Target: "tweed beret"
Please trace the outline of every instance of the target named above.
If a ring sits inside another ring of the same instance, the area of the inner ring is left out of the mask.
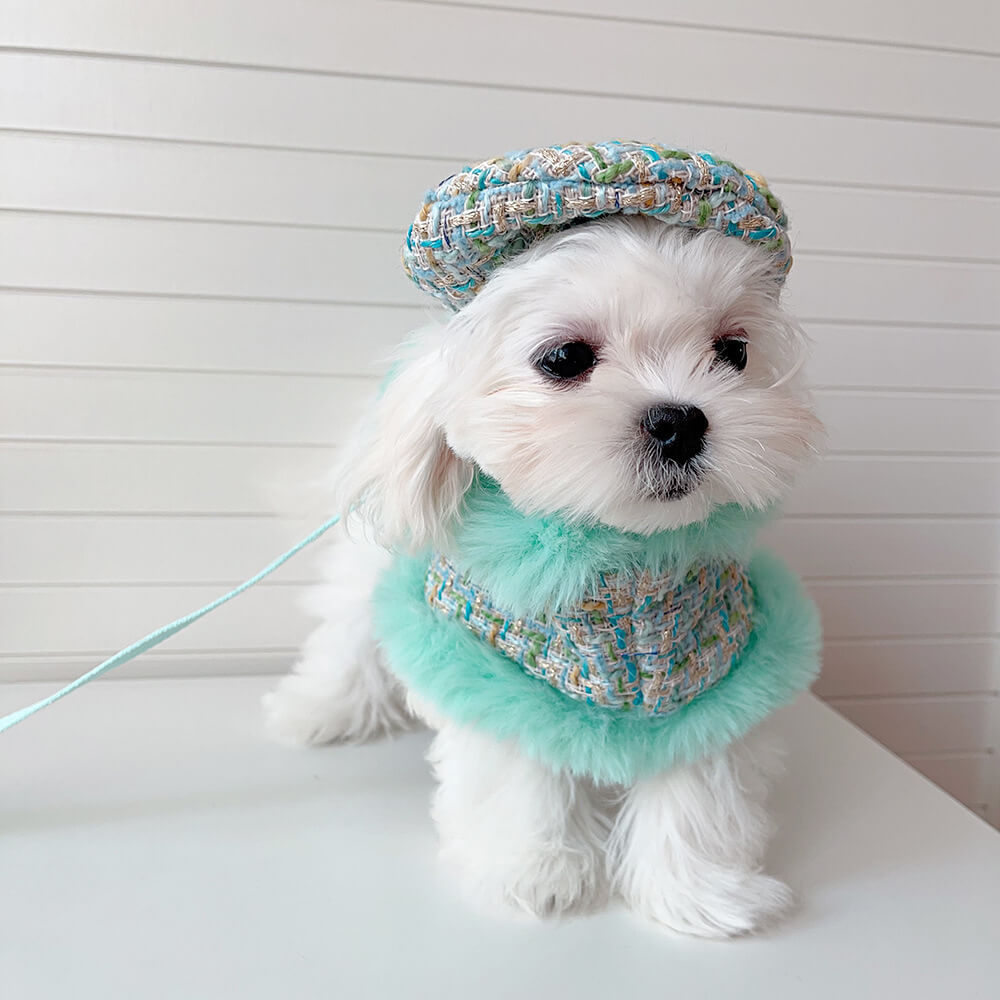
[[[615,140],[601,143],[543,147],[521,150],[462,169],[429,191],[407,235],[402,254],[404,268],[416,284],[456,310],[469,302],[497,267],[542,236],[574,222],[620,213],[649,215],[666,223],[697,229],[713,229],[755,245],[773,255],[777,281],[782,282],[792,263],[786,213],[761,177],[709,153],[668,148],[657,144]]]

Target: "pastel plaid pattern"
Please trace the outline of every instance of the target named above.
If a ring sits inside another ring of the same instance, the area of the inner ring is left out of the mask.
[[[457,621],[525,671],[572,697],[596,705],[663,716],[677,710],[727,675],[750,637],[753,595],[743,567],[736,563],[709,563],[687,573],[681,581],[671,575],[653,576],[648,572],[605,572],[578,606],[535,618],[516,618],[496,606],[484,592],[440,555],[431,564],[425,580],[425,596],[432,609]]]

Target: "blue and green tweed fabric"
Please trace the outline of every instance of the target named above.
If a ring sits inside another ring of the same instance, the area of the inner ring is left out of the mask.
[[[592,589],[578,602],[554,612],[519,619],[499,605],[441,555],[431,562],[425,581],[425,598],[432,609],[460,623],[486,644],[518,665],[525,673],[580,701],[609,708],[658,716],[672,714],[725,677],[746,646],[751,632],[752,590],[739,563],[712,561],[682,575],[652,574],[648,571],[600,572]]]
[[[681,150],[650,143],[617,140],[598,143],[543,147],[523,150],[467,167],[430,191],[408,232],[402,254],[403,266],[416,284],[456,310],[471,301],[495,268],[545,234],[575,221],[620,213],[649,215],[666,223],[696,229],[712,229],[752,244],[773,255],[777,281],[782,282],[792,264],[787,215],[763,178],[711,153]]]

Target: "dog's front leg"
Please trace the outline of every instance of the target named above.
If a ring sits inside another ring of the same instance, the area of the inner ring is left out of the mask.
[[[372,544],[349,537],[340,528],[325,556],[323,566],[324,582],[309,593],[309,609],[323,619],[323,623],[310,635],[292,672],[263,701],[267,733],[278,742],[293,745],[364,741],[409,725],[412,720],[405,706],[405,694],[385,666],[371,627],[371,596],[379,576],[390,560],[388,552]]]
[[[761,864],[770,826],[765,808],[766,780],[742,743],[718,755],[692,764],[681,765],[635,784],[626,793],[609,842],[608,861],[612,881],[633,911],[674,931],[708,937],[726,937],[750,932],[773,920],[791,904],[791,893],[784,884],[762,873]]]
[[[469,729],[430,719],[439,729],[428,755],[439,783],[433,803],[433,815],[439,829],[442,857],[457,868],[468,896],[491,909],[520,910],[540,917],[587,909],[604,898],[603,843],[607,835],[607,824],[588,784],[552,770],[522,754],[512,743],[497,741]]]

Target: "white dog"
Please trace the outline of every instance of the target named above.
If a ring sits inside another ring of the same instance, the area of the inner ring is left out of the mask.
[[[405,691],[389,670],[369,627],[370,594],[394,547],[446,547],[477,469],[494,479],[516,507],[647,534],[702,521],[721,504],[764,509],[779,499],[822,432],[798,379],[806,341],[798,326],[783,309],[767,256],[734,238],[670,226],[642,216],[615,216],[551,234],[499,269],[474,300],[445,325],[420,331],[337,472],[343,509],[367,530],[344,530],[327,554],[324,585],[315,589],[310,607],[322,620],[292,672],[265,701],[267,727],[274,739],[292,744],[364,741],[406,727],[419,717],[437,731],[429,754],[439,783],[432,808],[445,856],[457,865],[465,886],[481,900],[546,916],[594,906],[610,890],[622,895],[630,908],[673,930],[708,937],[751,932],[780,913],[790,902],[787,888],[760,870],[769,826],[764,799],[768,762],[739,740],[712,757],[682,764],[624,787],[604,786],[548,767],[507,743],[453,722]]]

